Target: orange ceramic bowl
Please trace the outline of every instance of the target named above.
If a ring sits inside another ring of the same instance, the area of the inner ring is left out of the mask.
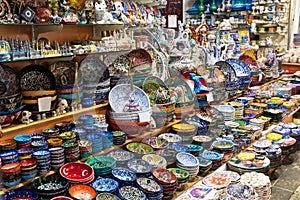
[[[1,167],[1,171],[4,173],[14,173],[20,171],[20,168],[21,166],[19,162],[15,162],[15,163],[8,164]]]
[[[69,189],[69,193],[71,196],[72,197],[76,199],[82,199],[91,200],[95,198],[97,194],[94,188],[90,186],[81,184],[78,184],[73,186]]]

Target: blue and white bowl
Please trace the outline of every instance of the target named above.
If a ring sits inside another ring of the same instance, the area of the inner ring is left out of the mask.
[[[113,179],[109,178],[98,178],[92,182],[91,185],[98,193],[108,192],[111,193],[115,193],[119,187],[119,186],[118,182]]]
[[[126,168],[121,167],[117,167],[113,169],[112,172],[113,177],[122,185],[125,185],[132,184],[136,179],[137,178],[135,173],[132,171]]]

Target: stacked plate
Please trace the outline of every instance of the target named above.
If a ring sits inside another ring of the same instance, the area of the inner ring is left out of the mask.
[[[135,154],[129,151],[124,150],[120,149],[116,150],[114,150],[108,153],[107,155],[113,157],[116,161],[117,166],[125,166],[125,165],[127,162],[135,157]]]
[[[112,174],[114,178],[115,179],[116,179],[120,185],[133,185],[136,180],[136,174],[132,171],[126,168],[120,167],[116,167],[112,170]]]
[[[125,143],[126,139],[126,133],[122,131],[114,131],[113,134],[113,144],[116,145],[121,145]]]
[[[51,128],[47,128],[49,129],[45,129],[41,132],[46,136],[47,139],[54,138],[58,138],[59,136],[59,129]],[[62,139],[64,139],[63,137]]]
[[[217,153],[219,152],[205,150],[202,154],[201,156],[205,159],[208,160],[212,161],[212,168],[215,169],[221,166],[222,162],[223,154]]]
[[[197,158],[199,161],[199,172],[198,174],[203,177],[206,176],[206,175],[211,168],[212,166],[212,161],[210,160],[205,159],[201,156],[197,157]]]
[[[172,126],[173,131],[177,133],[182,139],[182,140],[184,143],[188,143],[192,141],[193,136],[197,135],[196,134],[196,126],[192,124],[176,124]]]
[[[5,187],[12,187],[20,183],[21,179],[20,172],[20,166],[21,166],[19,162],[15,162],[10,164],[4,165],[1,167],[2,177],[3,178],[2,182]]]
[[[46,150],[40,150],[33,152],[33,157],[36,159],[38,171],[40,174],[44,174],[50,171],[51,169],[51,168],[50,151]]]
[[[19,161],[18,154],[19,153],[15,150],[9,150],[11,151],[7,151],[0,153],[0,155],[1,161],[3,165],[14,163]]]
[[[87,164],[84,163],[74,162],[73,163],[69,163],[65,164],[60,168],[59,172],[62,177],[66,179],[71,183],[76,184],[82,183],[83,184],[89,184],[93,181],[95,176],[93,168]]]
[[[110,156],[93,156],[92,158],[88,159],[85,163],[93,167],[96,176],[100,176],[104,177],[110,175],[111,175],[112,169],[116,167],[116,162],[115,158],[114,158]]]
[[[101,131],[100,134],[102,135],[103,145],[103,149],[107,149],[111,147],[113,144],[113,132],[107,131]]]
[[[48,149],[48,143],[46,139],[45,140],[45,136],[43,139],[35,140],[34,139],[31,143],[31,148],[34,150],[44,150]]]
[[[223,114],[225,122],[226,121],[233,121],[235,118],[235,110],[233,106],[229,105],[217,105],[213,107],[215,108],[221,112]]]
[[[17,150],[18,152],[19,161],[20,160],[27,159],[32,157],[33,149],[29,148],[22,148]]]
[[[137,177],[150,177],[151,175],[152,170],[152,166],[146,161],[141,159],[133,159],[128,161],[127,166],[130,170],[136,173]]]
[[[37,169],[37,163],[35,158],[28,158],[30,159],[25,159],[20,162],[21,168],[21,176],[23,180],[28,180],[34,178],[37,174],[38,170]]]
[[[77,161],[80,157],[79,145],[77,141],[73,142],[75,141],[68,141],[64,143],[63,144],[64,152],[65,154],[66,162],[73,162]]]
[[[106,193],[104,192],[111,193],[116,193],[119,187],[119,183],[115,180],[111,178],[101,178],[99,177],[91,183],[91,185],[97,192],[98,193]]]
[[[58,169],[63,165],[65,164],[65,157],[64,148],[62,147],[51,147],[53,148],[49,148],[50,153],[51,165],[53,169]]]
[[[144,192],[149,200],[153,200],[162,199],[163,195],[163,187],[155,181],[154,180],[149,178],[145,178],[141,177],[142,178],[137,178],[136,182],[139,189]]]
[[[176,191],[178,183],[177,180],[176,176],[170,171],[166,169],[154,169],[152,173],[153,178],[155,181],[163,186],[163,194],[165,198],[169,197],[171,198]]]
[[[17,148],[17,142],[13,139],[7,139],[9,140],[4,140],[0,141],[0,150],[2,151],[6,151],[13,150]]]
[[[242,119],[244,114],[244,104],[240,102],[230,102],[229,104],[234,107],[235,111],[234,113],[235,115],[235,119]]]
[[[250,119],[250,125],[252,126],[256,126],[260,128],[262,132],[263,129],[264,131],[264,127],[265,121],[263,119],[253,118],[255,119]]]
[[[32,140],[30,135],[17,135],[19,136],[15,136],[14,139],[17,143],[17,147],[20,148],[29,148]]]
[[[199,160],[193,155],[189,153],[183,152],[181,152],[176,155],[177,162],[176,163],[176,164],[178,168],[184,169],[188,171],[190,175],[189,174],[189,179],[191,180],[196,177],[199,171]]]
[[[229,185],[226,189],[226,194],[230,197],[228,198],[239,199],[260,199],[255,191],[251,186],[243,184],[237,183]]]

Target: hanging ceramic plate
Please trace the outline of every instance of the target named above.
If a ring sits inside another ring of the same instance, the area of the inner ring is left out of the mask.
[[[149,94],[153,91],[157,91],[160,87],[167,89],[168,89],[165,83],[158,77],[154,76],[149,76],[151,77],[146,78],[143,83],[142,89],[148,94]]]
[[[150,55],[146,50],[142,49],[135,49],[137,50],[133,50],[126,55],[130,60],[135,59],[133,63],[134,67],[135,66],[139,65],[143,63],[147,63],[152,64],[152,59]]]
[[[79,75],[84,83],[98,83],[100,79],[104,75],[107,68],[106,64],[97,57],[91,56],[87,56],[80,64],[79,71]]]
[[[31,91],[50,90],[55,90],[56,87],[55,82],[55,78],[51,71],[48,69],[40,65],[30,65],[25,67],[19,72],[18,77],[19,75],[21,90],[24,91]]]
[[[19,80],[15,71],[11,68],[5,65],[1,64],[0,65],[0,97],[5,97],[16,94],[19,90],[20,88]]]
[[[68,85],[73,85],[75,81],[75,66],[76,68],[75,62],[69,61],[58,61],[50,66],[50,69],[53,74],[55,76],[56,82],[56,87]]]
[[[237,77],[236,78],[236,73],[235,71],[230,64],[224,61],[218,61],[218,62],[214,64],[218,66],[219,66],[220,70],[222,71],[226,78],[226,82],[228,83],[231,82],[236,81]]]
[[[114,76],[118,75],[122,75],[126,74],[127,75],[130,65],[130,60],[127,56],[123,55],[122,55],[118,57],[117,57],[109,67],[110,71],[110,74],[111,76],[116,75]]]
[[[237,76],[250,76],[250,71],[246,64],[242,61],[237,59],[230,58],[232,59],[227,59],[226,62],[230,64],[233,68],[235,71]]]
[[[189,85],[182,79],[184,77],[181,75],[177,76],[170,76],[165,82],[168,88],[171,90],[175,91],[178,96],[177,99],[177,103],[180,103],[193,101],[194,98],[193,95],[192,91]],[[180,97],[180,92],[178,91],[184,91],[184,95],[181,95]]]
[[[11,13],[11,9],[9,4],[7,0],[2,0],[0,3],[0,18],[5,18],[7,14],[10,14]]]

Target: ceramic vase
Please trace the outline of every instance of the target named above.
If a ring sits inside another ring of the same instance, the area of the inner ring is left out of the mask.
[[[199,11],[200,14],[203,14],[205,10],[204,1],[205,0],[200,0]]]

